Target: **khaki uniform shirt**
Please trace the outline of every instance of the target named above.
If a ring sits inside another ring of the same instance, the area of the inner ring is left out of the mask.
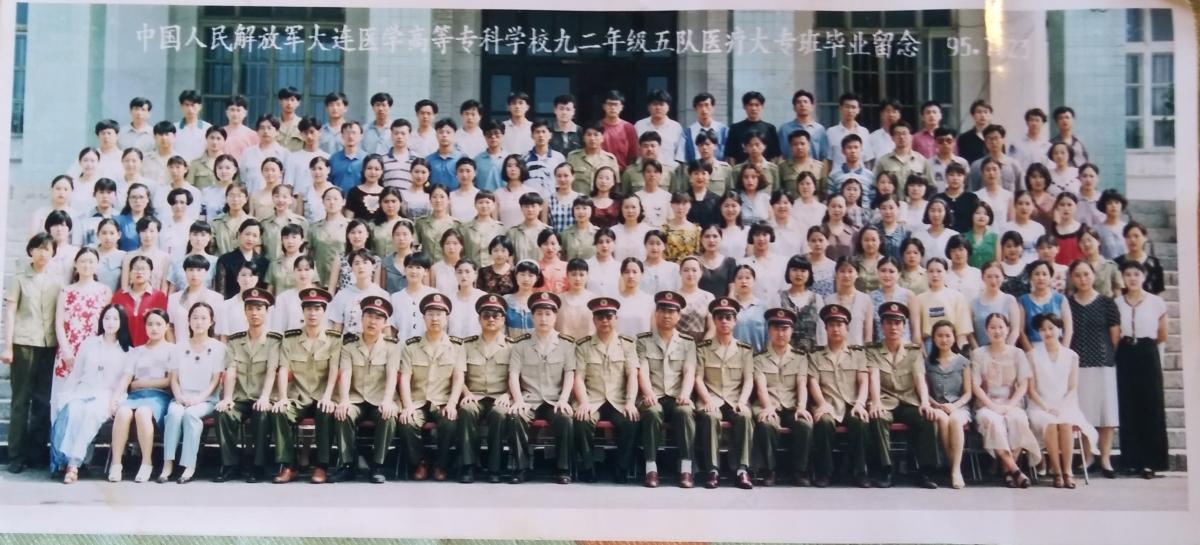
[[[920,406],[920,401],[916,387],[916,381],[924,381],[925,372],[924,361],[919,345],[913,344],[902,345],[894,356],[882,343],[872,343],[865,348],[868,368],[878,368],[880,373],[880,401],[883,409],[894,410],[901,402],[914,406]]]
[[[410,383],[411,400],[414,407],[422,407],[427,401],[434,409],[447,404],[451,393],[454,371],[466,372],[466,360],[462,345],[462,340],[456,337],[446,336],[439,342],[431,342],[423,335],[407,339],[401,355],[401,374],[407,373],[411,374]]]
[[[933,177],[932,168],[928,160],[922,155],[914,150],[910,150],[909,155],[903,159],[896,155],[894,151],[876,159],[874,173],[877,177],[881,172],[888,172],[896,177],[896,193],[901,195],[909,175],[917,173],[932,183]]]
[[[816,375],[823,397],[833,408],[833,415],[836,421],[840,422],[845,418],[847,405],[851,405],[857,399],[858,385],[858,372],[867,372],[866,357],[862,348],[857,346],[848,346],[842,349],[839,360],[827,347],[820,347],[809,355],[809,373]]]
[[[544,346],[533,334],[525,334],[515,340],[510,357],[509,373],[518,375],[520,379],[521,391],[525,401],[535,407],[543,403],[558,403],[562,392],[565,373],[576,369],[574,338],[557,333]]]
[[[697,343],[697,358],[702,374],[701,379],[711,395],[731,405],[735,404],[741,399],[743,387],[747,386],[753,381],[753,362],[752,349],[749,344],[736,340],[727,346],[723,346],[713,338]]]
[[[523,223],[513,226],[507,231],[507,235],[512,242],[516,251],[513,257],[513,262],[518,262],[522,260],[529,260],[538,261],[541,255],[541,251],[537,244],[538,235],[544,230],[549,228],[549,226],[539,221],[537,225],[532,227],[527,226]]]
[[[762,172],[768,184],[766,189],[760,190],[766,193],[771,193],[780,188],[781,184],[780,170],[778,165],[764,159],[763,163],[756,165]],[[730,183],[734,184],[727,187],[732,190],[735,189],[741,191],[740,187],[736,187],[742,171],[749,162],[737,164],[734,168],[734,176]]]
[[[284,217],[278,217],[273,213],[268,217],[260,220],[262,253],[272,262],[282,254],[281,239],[281,231],[286,225],[295,224],[301,226],[306,234],[309,229],[308,221],[303,217],[289,210]]]
[[[796,408],[799,400],[799,393],[796,381],[800,378],[802,387],[806,387],[806,377],[808,373],[808,359],[806,353],[794,348],[790,348],[781,356],[776,353],[773,348],[769,347],[764,351],[754,356],[754,374],[764,376],[768,395],[778,407],[791,410]]]
[[[563,252],[567,261],[576,258],[587,260],[595,257],[596,252],[594,242],[595,233],[600,229],[592,223],[584,230],[577,224],[564,229],[559,236],[563,248]]]
[[[506,230],[505,226],[497,221],[492,221],[485,223],[480,223],[476,218],[460,225],[459,229],[463,237],[463,251],[462,256],[476,260],[480,267],[487,267],[493,264],[491,255],[488,246],[495,237],[504,234]]]
[[[281,335],[275,332],[268,332],[256,341],[251,341],[247,332],[243,331],[229,335],[225,356],[225,369],[236,371],[236,380],[233,401],[258,400],[265,385],[273,390],[276,367],[278,363]]]
[[[591,194],[595,172],[604,165],[612,168],[619,178],[621,170],[615,155],[601,149],[594,157],[588,157],[583,149],[578,149],[570,152],[566,158],[566,162],[574,168],[574,180],[572,184],[572,190],[585,195]],[[613,182],[619,182],[618,178]]]
[[[342,342],[342,334],[335,330],[327,330],[315,339],[310,339],[301,328],[285,331],[279,350],[278,367],[291,373],[288,383],[287,399],[291,400],[302,406],[314,403],[322,397],[328,385],[328,375],[331,365],[336,365],[341,352]]]
[[[500,334],[494,342],[489,344],[479,335],[463,338],[463,349],[466,360],[465,382],[467,390],[476,395],[498,399],[508,397],[508,381],[512,340]]]
[[[720,195],[733,188],[735,183],[733,166],[724,161],[716,160],[712,162],[712,170],[708,190]],[[687,192],[690,188],[690,182],[686,164],[682,164],[676,169],[671,188],[671,192]]]
[[[28,265],[12,277],[5,295],[5,301],[15,308],[14,323],[7,325],[13,328],[13,344],[37,347],[57,347],[57,341],[55,325],[58,296],[62,288],[61,276],[49,272],[48,263],[42,274],[35,273]]]
[[[664,344],[657,332],[647,332],[638,334],[635,345],[639,361],[648,368],[653,398],[657,399],[665,396],[678,397],[682,392],[684,377],[689,368],[694,374],[697,363],[697,349],[693,338],[673,330],[671,337]]]
[[[448,216],[440,220],[435,219],[431,215],[421,217],[415,220],[415,234],[422,249],[435,263],[441,260],[443,256],[440,241],[441,237],[447,230],[459,227],[460,223],[458,219]]]
[[[779,172],[781,189],[794,200],[799,195],[797,181],[801,172],[809,172],[815,177],[815,195],[826,195],[825,172],[824,163],[814,159],[810,156],[808,161],[802,165],[797,165],[794,161],[786,160],[779,163]]]
[[[216,176],[214,171],[215,161],[216,157],[210,157],[205,153],[200,156],[189,161],[186,180],[198,189],[216,185]]]
[[[350,403],[369,403],[379,407],[386,399],[395,401],[395,391],[385,391],[387,377],[398,373],[400,369],[401,350],[397,340],[391,337],[378,339],[374,346],[368,347],[364,341],[356,335],[343,336],[343,347],[340,354],[339,367],[341,371],[350,370]]]
[[[589,404],[600,404],[606,402],[615,407],[620,407],[636,397],[636,389],[632,392],[627,391],[628,373],[636,373],[639,366],[634,340],[624,335],[616,335],[606,344],[596,336],[587,336],[576,343],[576,357],[578,372],[582,375]]]
[[[295,115],[291,121],[287,122],[281,122],[276,138],[276,142],[285,148],[290,152],[294,152],[303,148],[304,141],[299,128],[300,115]]]

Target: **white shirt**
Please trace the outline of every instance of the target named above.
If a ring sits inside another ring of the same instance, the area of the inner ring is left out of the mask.
[[[1049,141],[1044,139],[1033,140],[1029,138],[1028,134],[1024,134],[1017,140],[1011,143],[1009,147],[1008,154],[1016,160],[1021,166],[1023,171],[1029,167],[1032,163],[1040,163],[1048,166],[1052,164],[1048,156],[1051,145]]]
[[[337,291],[327,309],[326,315],[329,322],[341,324],[343,333],[362,334],[362,313],[359,304],[364,297],[374,295],[387,298],[389,293],[372,281],[365,290],[360,290],[356,285],[351,284]]]
[[[628,257],[633,257],[644,262],[646,253],[644,242],[645,236],[652,228],[644,223],[639,223],[632,229],[627,228],[623,223],[613,226],[613,231],[616,236],[614,247],[614,257],[616,261],[622,261]]]
[[[473,132],[466,132],[463,128],[459,128],[455,134],[455,143],[456,147],[464,156],[473,158],[486,149],[486,141],[481,129],[477,127]]]
[[[201,156],[204,153],[206,141],[205,134],[211,124],[201,119],[197,119],[196,124],[192,126],[185,126],[182,119],[176,125],[176,131],[174,145],[177,154],[189,161]]]
[[[196,218],[188,217],[182,221],[176,222],[172,219],[163,222],[162,229],[158,236],[159,248],[174,258],[186,254],[186,247],[188,243],[190,228]]]
[[[476,215],[476,211],[474,206],[475,198],[479,194],[479,189],[473,186],[468,190],[461,187],[457,190],[450,192],[449,197],[449,214],[456,219],[464,223],[474,219]]]
[[[678,264],[664,260],[656,265],[645,263],[645,268],[640,285],[641,290],[652,295],[665,290],[677,291],[680,287],[681,283],[679,268]]]
[[[393,312],[390,322],[395,329],[398,339],[406,340],[412,337],[423,335],[426,330],[424,319],[419,309],[419,303],[426,295],[440,291],[425,285],[415,294],[410,293],[407,288],[399,291],[391,295],[390,300],[393,307]]]
[[[1167,305],[1161,297],[1145,292],[1144,299],[1136,306],[1130,306],[1124,296],[1117,297],[1116,301],[1120,315],[1121,325],[1121,335],[1136,338],[1157,338],[1159,318],[1167,312]]]
[[[984,288],[980,269],[968,266],[960,273],[951,268],[944,275],[945,288],[955,290],[962,294],[966,301],[975,301]]]
[[[304,329],[304,316],[298,289],[293,288],[282,292],[276,296],[275,303],[270,316],[271,320],[267,323],[270,331],[282,333],[290,329]],[[328,313],[320,326],[322,329],[329,328]]]
[[[167,309],[174,331],[176,342],[184,344],[189,337],[188,317],[190,309],[195,303],[202,302],[207,303],[213,310],[215,323],[213,327],[214,331],[220,331],[224,328],[225,314],[225,300],[221,294],[213,290],[205,289],[202,293],[189,298],[189,303],[185,309],[182,302],[185,291],[181,290],[169,295]]]
[[[820,224],[826,212],[826,206],[818,200],[814,199],[812,203],[805,203],[798,199],[792,205],[792,219],[802,227],[805,233],[805,238],[807,238],[807,232],[808,228]]]
[[[735,226],[722,228],[722,238],[718,247],[721,254],[734,259],[739,260],[746,256],[748,243],[748,232],[749,228],[745,226],[739,228]]]
[[[752,255],[738,260],[739,265],[744,264],[749,265],[755,270],[756,276],[753,289],[754,297],[760,301],[768,301],[786,286],[785,279],[785,270],[789,256],[785,256],[771,252],[761,259]]]
[[[274,157],[286,165],[288,156],[288,150],[276,142],[272,141],[270,146],[265,150],[258,146],[249,147],[245,149],[239,162],[239,178],[247,187],[252,196],[264,187],[264,182],[261,171],[261,166],[264,160],[269,157]],[[306,166],[305,172],[309,171]]]
[[[588,272],[587,290],[593,292],[596,296],[615,297],[619,296],[620,260],[613,258],[603,263],[599,262],[596,257],[587,259]]]
[[[454,267],[448,264],[444,260],[440,260],[432,264],[429,275],[432,280],[431,284],[439,291],[447,294],[456,292],[458,288],[458,283]]]
[[[1008,218],[1008,214],[1013,201],[1013,193],[1001,187],[997,187],[996,193],[989,193],[985,187],[974,192],[979,197],[980,201],[985,202],[992,208],[993,214],[993,222],[989,227],[989,231],[1001,234],[1007,230]]]
[[[478,314],[475,309],[475,304],[486,292],[472,287],[471,293],[464,299],[458,297],[457,290],[453,290],[452,295],[452,309],[448,318],[447,333],[452,336],[463,338],[469,336],[481,334],[481,327]]]
[[[789,225],[781,226],[772,219],[768,224],[772,226],[775,231],[775,242],[771,244],[771,253],[778,254],[786,259],[796,255],[806,255],[808,251],[806,238],[808,226],[802,224],[789,217]],[[758,298],[763,301],[768,300],[760,297]]]
[[[946,259],[946,245],[950,237],[960,233],[950,228],[944,228],[941,234],[935,238],[928,230],[927,225],[919,224],[926,228],[910,228],[911,237],[921,241],[925,248],[925,254],[923,264],[927,264],[929,260],[935,257]]]
[[[436,131],[431,127],[427,133],[422,134],[414,127],[410,133],[407,142],[407,149],[412,157],[426,157],[431,154],[436,152],[438,148],[436,137]]]
[[[870,134],[866,127],[857,124],[853,129],[849,129],[838,123],[828,128],[826,132],[829,145],[829,158],[831,162],[831,172],[846,162],[842,150],[841,141],[850,134],[856,134],[863,140],[863,148],[861,156],[861,162],[866,162],[876,157],[870,145]]]
[[[173,189],[168,185],[160,185],[152,196],[156,217],[165,224],[171,221],[172,217],[172,213],[167,199]],[[202,193],[200,189],[185,181],[184,187],[192,196],[192,204],[188,205],[187,211],[185,215],[190,221],[200,217],[202,210]]]
[[[283,183],[292,187],[296,195],[307,195],[313,186],[310,165],[311,161],[318,156],[328,159],[330,155],[319,149],[315,151],[309,151],[302,149],[289,153],[285,162]],[[324,217],[322,205],[322,217]]]
[[[645,132],[654,130],[662,140],[658,156],[660,162],[664,164],[664,171],[669,172],[675,168],[678,163],[685,161],[683,130],[682,125],[676,121],[669,118],[664,118],[662,125],[654,125],[650,116],[635,122],[634,127],[639,139]]]
[[[218,340],[210,337],[206,340],[199,351],[193,349],[189,337],[177,338],[178,342],[175,347],[170,363],[170,370],[176,371],[182,393],[188,396],[197,396],[206,393],[213,376],[222,372],[224,368],[225,345]],[[214,394],[220,391],[220,383],[214,390]]]
[[[623,334],[631,337],[644,332],[651,330],[651,322],[655,309],[655,303],[652,295],[639,289],[629,296],[617,294],[616,298],[620,303],[620,307],[617,312],[617,323],[616,328],[619,334]]]
[[[516,226],[523,222],[524,219],[519,202],[520,197],[528,191],[528,188],[523,185],[515,191],[510,190],[507,185],[500,188],[494,193],[496,200],[496,209],[501,223],[507,226]]]
[[[502,139],[502,148],[511,154],[518,154],[524,156],[532,149],[534,145],[531,134],[532,124],[527,118],[522,125],[518,126],[513,124],[511,119],[503,121],[504,132]]]
[[[641,202],[645,215],[645,223],[657,229],[659,229],[666,224],[671,213],[670,202],[672,195],[668,192],[660,187],[657,191],[650,193],[643,189],[635,193]]]
[[[889,133],[882,128],[880,128],[870,133],[869,138],[869,144],[872,154],[872,158],[879,158],[895,150],[895,146],[894,141]],[[840,149],[840,141],[838,146]]]

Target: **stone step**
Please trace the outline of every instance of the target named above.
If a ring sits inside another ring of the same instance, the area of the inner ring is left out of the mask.
[[[1169,408],[1166,412],[1168,429],[1185,429],[1185,410],[1182,408]]]
[[[1174,229],[1176,226],[1175,216],[1171,215],[1157,214],[1141,214],[1132,216],[1131,217],[1132,220],[1142,224],[1148,228],[1153,229]]]
[[[1161,265],[1164,269],[1164,271],[1178,271],[1178,259],[1175,257],[1158,257],[1159,261]]]
[[[1177,243],[1177,228],[1173,226],[1168,226],[1154,227],[1148,226],[1148,238],[1155,242],[1156,247],[1166,243]]]
[[[1184,408],[1184,394],[1182,390],[1168,390],[1164,392],[1164,396],[1165,406],[1168,408]]]
[[[1175,336],[1180,335],[1181,331],[1181,319],[1168,318],[1168,331],[1169,335]]]
[[[1183,429],[1167,429],[1168,441],[1168,445],[1170,449],[1186,449],[1186,431]]]
[[[1177,270],[1167,270],[1165,273],[1165,285],[1172,287],[1178,287],[1179,281],[1179,274]]]
[[[1166,354],[1163,363],[1164,370],[1178,370],[1182,369],[1181,363],[1182,359],[1182,354]]]
[[[1177,300],[1172,302],[1166,302],[1167,306],[1168,318],[1180,318],[1180,304]]]
[[[1175,201],[1169,200],[1130,200],[1126,209],[1127,213],[1132,216],[1151,214],[1160,214],[1175,215],[1176,212]]]
[[[1165,259],[1171,259],[1173,263],[1177,262],[1177,245],[1172,242],[1155,242],[1152,246],[1151,253],[1161,261]],[[1167,265],[1163,264],[1164,269],[1166,269]]]
[[[1163,370],[1163,384],[1164,390],[1182,390],[1184,382],[1183,371],[1181,370]]]
[[[1167,341],[1166,346],[1166,352],[1171,353],[1180,353],[1182,346],[1182,339],[1178,336],[1170,336]]]
[[[1158,294],[1167,302],[1179,302],[1179,290],[1178,286],[1167,286],[1163,293]]]

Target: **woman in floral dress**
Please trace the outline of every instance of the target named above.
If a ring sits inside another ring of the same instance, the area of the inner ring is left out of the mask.
[[[109,287],[97,281],[96,272],[99,261],[98,253],[93,248],[82,248],[74,259],[75,272],[71,278],[72,283],[64,287],[58,298],[56,314],[56,334],[59,348],[54,367],[51,398],[51,412],[52,422],[62,405],[65,385],[76,358],[79,347],[85,339],[96,334],[100,311],[111,300],[112,292]]]

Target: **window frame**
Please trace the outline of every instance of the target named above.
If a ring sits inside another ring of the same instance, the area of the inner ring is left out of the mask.
[[[1139,113],[1135,116],[1129,115],[1123,105],[1123,127],[1131,121],[1138,121],[1141,132],[1140,145],[1136,147],[1129,147],[1127,134],[1125,138],[1124,148],[1128,151],[1156,153],[1174,153],[1175,145],[1165,146],[1155,145],[1154,132],[1155,122],[1168,120],[1175,124],[1176,116],[1174,111],[1169,115],[1153,115],[1153,91],[1156,85],[1153,81],[1153,60],[1156,55],[1170,54],[1173,62],[1170,89],[1174,95],[1176,79],[1174,72],[1174,63],[1177,59],[1174,41],[1153,41],[1151,9],[1141,8],[1128,8],[1126,14],[1133,10],[1141,11],[1141,41],[1128,41],[1128,33],[1126,33],[1125,49],[1126,61],[1132,55],[1140,58],[1139,82],[1133,83],[1129,82],[1127,68],[1124,84],[1124,89],[1137,88],[1140,94]],[[1161,87],[1166,84],[1157,84]]]
[[[25,99],[27,68],[28,34],[28,12],[30,4],[26,2],[19,2],[16,7],[14,43],[13,76],[13,82],[11,110],[10,133],[13,138],[19,138],[23,137],[25,121]]]

